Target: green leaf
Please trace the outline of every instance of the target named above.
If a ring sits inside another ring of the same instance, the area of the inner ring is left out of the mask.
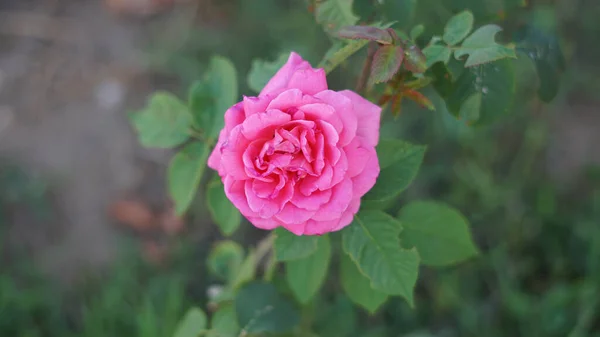
[[[182,214],[186,211],[193,200],[197,190],[200,181],[206,166],[206,162],[209,154],[209,150],[207,146],[200,142],[194,142],[187,145],[174,156],[170,163],[167,174],[168,178],[168,184],[170,195],[174,202],[175,206],[175,210],[178,215]]]
[[[347,43],[337,40],[334,43],[326,53],[324,57],[317,67],[318,68],[323,68],[326,72],[328,74],[352,55],[368,44],[369,40],[358,40],[350,41]],[[381,29],[386,29],[392,26],[394,22],[383,24],[376,23],[371,26]]]
[[[299,316],[297,311],[292,304],[288,300],[278,293],[274,285],[269,283],[259,282],[254,282],[247,285],[240,290],[235,300],[235,307],[238,321],[243,330],[240,335],[264,333],[267,332],[280,333],[292,330],[299,322]]]
[[[456,58],[458,59],[467,54],[468,57],[464,67],[471,67],[498,60],[505,58],[516,58],[514,46],[506,46],[495,43],[495,35],[503,29],[494,24],[481,27],[474,32],[469,37],[465,39],[461,46],[456,49],[454,53]]]
[[[401,234],[401,240],[404,246],[411,247],[416,247],[422,262],[427,265],[440,266],[455,264],[477,255],[478,251],[472,240],[467,220],[456,210],[444,204],[430,201],[415,201],[404,206],[400,211],[398,216],[404,229]]]
[[[256,272],[258,262],[256,252],[252,250],[250,250],[246,258],[242,263],[236,275],[231,283],[231,288],[237,289],[248,282],[254,280]]]
[[[287,61],[290,55],[290,52],[284,52],[279,55],[275,60],[271,61],[267,61],[258,59],[254,59],[248,76],[247,81],[249,88],[258,93],[262,91],[263,88],[268,82],[276,73]]]
[[[360,39],[379,42],[378,43],[387,45],[394,43],[393,38],[387,30],[381,29],[377,27],[369,26],[347,26],[340,29],[337,34],[339,37],[347,39]]]
[[[374,55],[371,67],[371,71],[369,80],[371,84],[386,82],[390,80],[399,70],[404,58],[404,51],[402,47],[389,45],[390,46],[381,46]]]
[[[179,322],[173,337],[198,337],[206,328],[207,322],[207,318],[204,312],[198,308],[191,308],[185,315],[183,319]]]
[[[391,295],[399,295],[405,298],[412,307],[413,305],[413,292],[418,274],[419,256],[416,250],[405,250],[400,247],[399,235],[401,231],[401,225],[397,220],[387,214],[380,211],[361,211],[356,215],[352,224],[342,231],[343,249],[352,259],[362,274],[366,275],[370,279],[372,288]]]
[[[457,14],[450,18],[446,25],[444,29],[443,39],[448,45],[452,46],[457,44],[467,37],[473,28],[474,18],[473,14],[470,11],[466,10]]]
[[[275,230],[274,252],[277,261],[287,261],[305,258],[314,253],[317,249],[318,236],[298,236],[281,227]]]
[[[480,113],[483,94],[480,92],[476,92],[469,97],[461,106],[459,112],[459,116],[460,120],[464,121],[468,124],[471,124],[477,121],[480,117]]]
[[[442,62],[445,64],[447,64],[451,56],[452,51],[449,47],[442,45],[430,45],[423,49],[423,53],[426,59],[426,66],[428,69],[434,64],[438,62]]]
[[[394,20],[398,21],[401,29],[406,30],[413,24],[414,18],[418,3],[418,0],[388,0],[386,1],[378,1],[378,6],[380,7],[379,12],[383,14],[388,20]]]
[[[353,25],[357,23],[359,18],[352,12],[353,0],[326,0],[317,5],[315,12],[316,21],[323,26],[326,32],[330,34],[336,33],[341,27]]]
[[[411,40],[415,41],[416,40],[422,35],[425,30],[425,26],[423,24],[419,24],[419,25],[414,26],[410,31],[409,35],[411,39]]]
[[[224,125],[224,115],[227,110],[237,102],[238,89],[237,76],[235,68],[230,60],[219,56],[215,56],[210,60],[209,69],[203,79],[192,86],[189,96],[189,104],[197,127],[204,131],[205,135],[210,138],[215,139]]]
[[[557,95],[560,85],[561,74],[565,69],[565,59],[559,43],[557,37],[547,33],[530,25],[526,25],[515,33],[514,39],[517,43],[517,50],[521,52],[532,60],[535,64],[539,80],[538,96],[545,102],[549,102]]]
[[[341,259],[341,283],[345,292],[352,301],[366,309],[371,313],[373,313],[387,300],[388,296],[384,293],[376,290],[371,287],[371,282],[366,276],[362,274],[354,263],[346,254],[342,254]]]
[[[136,130],[140,142],[144,147],[165,148],[170,148],[181,144],[189,138],[192,119],[187,107],[176,97],[169,93],[161,92],[153,94],[144,110],[130,115],[131,122]]]
[[[482,93],[479,114],[478,124],[488,124],[496,120],[506,113],[511,108],[515,92],[515,76],[512,63],[508,60],[501,60],[492,63],[486,64],[471,68],[465,70],[453,85],[452,90],[445,99],[450,112],[456,116],[460,116],[460,111],[465,101],[466,101],[475,94]],[[470,115],[476,116],[474,112]]]
[[[380,163],[380,173],[375,185],[362,199],[366,201],[384,201],[395,197],[407,188],[416,176],[423,159],[426,150],[425,146],[414,145],[400,140],[391,139],[381,140],[377,148],[377,152]]]
[[[347,59],[362,48],[368,44],[368,40],[355,40],[348,43],[344,43],[340,41],[336,41],[332,46],[327,52],[323,59],[317,67],[319,68],[323,68],[328,75],[332,71]]]
[[[416,45],[412,44],[408,48],[405,52],[405,56],[404,67],[408,70],[414,73],[423,73],[427,68],[427,61],[426,57],[420,49]]]
[[[316,304],[314,322],[312,326],[317,335],[323,337],[327,336],[344,337],[356,336],[358,315],[354,305],[347,297],[337,295],[334,302],[330,305],[320,302]]]
[[[239,271],[244,259],[244,252],[242,247],[238,243],[231,241],[221,241],[211,251],[207,260],[207,266],[209,271],[214,275],[228,282],[232,282],[239,272]]]
[[[210,182],[207,187],[206,196],[208,209],[214,222],[218,225],[223,235],[228,236],[234,233],[240,225],[242,217],[238,210],[225,195],[223,183],[219,178]]]
[[[211,329],[208,336],[213,337],[238,337],[240,330],[237,320],[235,309],[232,304],[227,304],[222,306],[218,311],[214,313],[211,319]]]
[[[326,278],[331,257],[331,246],[328,236],[319,236],[317,242],[317,248],[314,253],[301,259],[295,259],[286,263],[286,275],[287,281],[291,289],[298,301],[302,304],[307,304],[321,287]]]

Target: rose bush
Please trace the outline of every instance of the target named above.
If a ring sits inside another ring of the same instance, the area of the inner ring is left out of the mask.
[[[255,227],[271,230],[281,226],[297,235],[317,235],[339,230],[350,224],[360,205],[360,198],[373,187],[380,170],[375,147],[378,143],[381,108],[351,91],[328,91],[325,70],[313,68],[297,54],[292,52],[286,64],[271,78],[258,97],[246,97],[225,112],[225,126],[220,132],[218,142],[208,160],[208,166],[217,170],[224,184],[226,196]]]

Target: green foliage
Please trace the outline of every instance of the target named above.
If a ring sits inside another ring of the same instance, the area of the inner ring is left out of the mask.
[[[517,43],[517,50],[534,62],[539,79],[538,96],[545,102],[549,102],[557,95],[560,85],[561,74],[566,68],[563,52],[556,37],[533,26],[527,25],[520,29],[515,34],[515,39]]]
[[[474,18],[473,14],[469,11],[466,10],[457,14],[448,20],[444,29],[443,39],[447,44],[451,46],[455,45],[459,43],[467,37],[473,28]]]
[[[328,51],[321,62],[319,63],[318,68],[323,68],[328,74],[332,71],[343,62],[362,48],[368,44],[368,40],[358,40],[345,43],[340,41],[336,41]]]
[[[289,57],[289,52],[280,53],[276,60],[270,61],[260,60],[256,59],[252,61],[252,65],[247,80],[249,88],[258,93],[262,90],[262,89],[268,82],[271,78],[287,61]]]
[[[288,261],[306,258],[317,251],[318,245],[318,236],[298,236],[290,232],[283,228],[277,228],[275,232],[274,250],[275,256],[278,261]]]
[[[210,330],[207,334],[208,337],[237,337],[239,334],[240,328],[238,324],[236,315],[235,308],[232,304],[226,304],[213,314],[211,321],[211,326]]]
[[[423,73],[427,68],[427,62],[426,57],[420,49],[415,45],[409,45],[405,52],[405,60],[404,65],[407,70],[413,73],[418,74]]]
[[[467,69],[461,75],[453,85],[452,91],[446,99],[448,109],[457,116],[462,117],[467,117],[469,121],[475,122],[479,124],[485,124],[493,122],[506,114],[511,107],[515,92],[515,77],[513,65],[508,59],[499,61]],[[473,99],[473,95],[481,93],[481,99],[477,95]]]
[[[280,3],[275,2],[232,1],[220,15],[235,14],[215,41],[202,41],[193,53],[193,64],[216,50],[229,53],[242,70],[251,64],[246,85],[257,93],[288,58],[287,52],[272,61],[251,60],[255,56],[268,57],[272,50],[297,50],[309,60],[317,59],[329,42],[333,44],[321,62],[327,73],[344,63],[344,70],[327,77],[331,89],[359,88],[355,91],[384,108],[381,140],[377,150],[381,171],[375,187],[364,196],[359,213],[349,227],[326,236],[297,236],[280,227],[253,247],[256,233],[240,227],[241,216],[226,196],[220,180],[202,179],[206,160],[223,124],[223,113],[238,100],[237,77],[232,62],[219,56],[211,59],[204,77],[191,88],[187,105],[162,92],[151,99],[146,109],[131,116],[142,145],[154,147],[182,147],[173,159],[168,172],[169,189],[179,215],[189,207],[202,180],[209,214],[225,236],[234,236],[241,241],[210,242],[194,240],[189,244],[205,250],[185,257],[194,263],[182,269],[174,286],[155,285],[165,293],[159,302],[145,286],[150,280],[139,280],[127,272],[113,273],[132,282],[115,286],[84,306],[64,310],[83,314],[68,317],[79,337],[122,336],[158,337],[187,332],[194,336],[230,337],[249,336],[310,337],[323,336],[429,336],[434,334],[492,336],[584,336],[592,334],[598,291],[599,233],[596,227],[597,201],[589,212],[576,211],[583,192],[576,190],[577,203],[551,188],[541,188],[544,174],[528,174],[541,151],[542,133],[524,130],[527,101],[512,105],[517,91],[513,43],[497,44],[498,22],[515,33],[516,50],[533,60],[539,79],[538,97],[547,102],[558,92],[558,80],[565,63],[556,37],[532,28],[516,29],[513,24],[534,15],[537,21],[555,11],[553,7],[538,8],[532,13],[518,0],[440,2],[433,0],[363,1],[333,0]],[[72,336],[64,331],[51,335],[35,325],[63,325],[59,319],[42,319],[26,313],[34,307],[48,317],[55,307],[41,304],[37,293],[20,300],[20,282],[4,282],[4,269],[0,281],[0,311],[9,313],[0,323],[0,336]],[[470,263],[451,268],[423,268],[424,280],[419,282],[418,298],[413,295],[420,263],[429,267],[452,266],[471,258]],[[478,235],[472,235],[465,216],[441,201],[412,201],[433,196],[466,212]],[[482,131],[470,127],[495,121],[516,110],[505,123]],[[211,314],[209,330],[206,317],[199,309],[194,309],[176,326],[185,308],[206,307]],[[171,259],[156,270],[157,277],[180,266]],[[428,160],[420,171],[426,149],[394,138],[408,138],[427,145]],[[407,98],[437,112],[421,111],[417,117],[413,105],[404,103]],[[399,20],[397,32],[375,22]],[[448,138],[438,127],[445,131],[460,127],[460,137]],[[419,185],[396,202],[418,174]],[[315,17],[328,34],[313,34]],[[191,214],[190,227],[204,220],[204,214]],[[10,330],[13,314],[24,328]],[[526,96],[528,83],[519,83],[519,95]],[[472,237],[486,243],[480,253]],[[169,247],[178,245],[182,238],[169,238]],[[383,209],[399,214],[397,218],[375,209]],[[0,206],[1,217],[13,210]],[[399,296],[419,309],[412,311]],[[475,19],[484,25],[473,32]],[[370,42],[369,52],[357,53]],[[205,263],[208,275],[197,268]],[[29,302],[17,310],[14,303]],[[0,184],[0,199],[7,193]],[[197,34],[199,40],[214,34]],[[256,22],[269,24],[257,29]],[[198,282],[218,282],[209,286]],[[437,92],[428,91],[430,83]],[[191,278],[200,274],[202,281]]]
[[[426,59],[426,67],[429,68],[434,64],[438,62],[442,62],[445,64],[447,64],[452,54],[452,49],[445,45],[433,44],[434,45],[429,45],[423,49],[423,53]]]
[[[516,58],[514,46],[509,47],[495,43],[495,35],[503,29],[496,25],[486,25],[478,29],[465,39],[460,47],[456,49],[454,53],[456,58],[460,58],[466,55],[468,55],[465,65],[465,67],[471,67],[498,60],[505,58]]]
[[[209,69],[203,79],[192,86],[189,96],[190,107],[197,127],[202,130],[207,138],[214,140],[218,135],[224,124],[224,112],[237,102],[238,96],[238,87],[236,70],[230,60],[219,56],[215,56],[210,60]]]
[[[179,324],[173,336],[174,337],[197,337],[206,329],[207,325],[207,318],[205,313],[201,310],[197,308],[190,308]]]
[[[238,243],[231,241],[222,241],[215,246],[210,253],[207,260],[207,265],[209,272],[223,280],[230,282],[232,282],[237,276],[244,259],[244,252],[242,247]]]
[[[371,84],[386,82],[390,80],[396,73],[399,69],[404,58],[404,51],[401,46],[381,46],[374,55],[371,70],[371,74],[370,78]]]
[[[158,92],[151,97],[146,108],[139,112],[130,115],[131,121],[137,132],[141,144],[146,147],[165,148],[173,147],[181,144],[189,138],[192,120],[188,108],[177,98],[170,93]]]
[[[374,41],[378,43],[386,45],[393,44],[394,40],[390,33],[386,30],[371,26],[347,26],[342,28],[338,31],[337,35],[342,38],[347,39],[361,39],[365,40]]]
[[[324,282],[329,270],[329,265],[331,258],[331,246],[328,236],[320,236],[317,241],[317,248],[315,252],[303,258],[291,260],[286,263],[286,277],[290,288],[299,302],[303,304],[307,304],[312,299]]]
[[[364,196],[363,200],[370,202],[382,202],[394,198],[407,188],[416,176],[423,159],[426,150],[425,146],[414,145],[400,140],[385,139],[380,141],[377,150],[381,170],[375,186]]]
[[[341,258],[340,273],[340,281],[345,292],[352,301],[366,309],[371,313],[374,313],[387,299],[388,295],[372,288],[371,283],[368,277],[362,274],[352,260],[346,254],[342,254]]]
[[[404,206],[399,213],[398,218],[402,224],[403,230],[401,234],[401,240],[403,245],[410,248],[416,247],[423,264],[435,266],[442,266],[454,264],[461,262],[476,255],[478,251],[472,240],[467,220],[458,212],[452,208],[444,204],[428,201],[414,201]]]
[[[358,40],[352,40],[346,43],[338,40],[336,40],[327,52],[317,67],[322,68],[328,73],[332,71],[351,56],[368,44],[368,42],[374,38],[370,33],[369,36],[358,36],[354,35],[351,37],[345,37],[343,30],[340,35],[340,33],[337,34],[338,36]],[[363,30],[370,30],[370,27],[377,29],[377,39],[383,39],[383,41],[388,41],[388,38],[384,35],[387,34],[391,37],[385,30],[393,25],[395,23],[390,23],[384,24],[376,23],[370,26],[361,26]],[[349,27],[345,27],[346,30]]]
[[[209,150],[206,145],[200,142],[192,142],[186,146],[175,155],[171,161],[169,166],[167,175],[168,179],[169,192],[175,204],[175,210],[177,214],[182,214],[187,210],[194,198],[199,184],[205,169],[207,160],[209,155]]]
[[[220,179],[215,179],[207,185],[206,196],[207,206],[213,220],[219,227],[224,236],[231,236],[238,228],[241,223],[241,214],[237,209],[225,195],[223,183]]]
[[[359,18],[353,12],[352,5],[353,7],[353,0],[326,0],[317,4],[315,11],[315,17],[317,22],[323,26],[326,32],[333,34],[337,32],[341,27],[355,25]]]
[[[239,324],[242,328],[242,334],[255,334],[268,332],[279,333],[292,330],[299,322],[299,314],[290,301],[278,293],[275,287],[271,283],[257,282],[253,282],[248,284],[240,290],[235,299],[235,309]]]
[[[390,295],[399,295],[405,298],[412,307],[413,304],[413,292],[418,274],[419,256],[416,250],[406,250],[400,247],[399,235],[402,229],[400,223],[389,215],[379,211],[362,211],[355,218],[352,224],[343,230],[343,248],[356,264],[359,270],[370,279],[373,288]]]

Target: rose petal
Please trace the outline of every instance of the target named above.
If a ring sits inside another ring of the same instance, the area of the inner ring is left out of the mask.
[[[353,193],[355,197],[361,197],[369,191],[374,185],[380,172],[380,169],[377,155],[375,149],[369,149],[370,153],[370,158],[366,162],[365,166],[361,173],[351,178],[353,183]]]
[[[354,106],[353,110],[357,118],[358,122],[357,135],[364,137],[371,146],[377,146],[379,138],[380,118],[382,109],[378,106],[349,90],[344,90],[339,93],[343,95],[351,100]]]
[[[340,158],[336,164],[332,165],[330,164],[333,168],[333,174],[330,185],[331,186],[335,185],[339,183],[344,179],[347,177],[348,164],[347,157],[345,153],[341,152]]]
[[[228,139],[223,142],[220,148],[221,150],[221,158],[220,163],[223,170],[227,174],[238,180],[244,180],[248,178],[243,161],[243,152],[250,143],[242,134],[242,125],[237,125],[232,131]]]
[[[310,196],[306,196],[302,193],[295,193],[290,202],[296,206],[308,210],[315,211],[319,209],[322,205],[328,202],[331,198],[332,193],[331,189],[322,191],[314,191]]]
[[[268,198],[262,198],[252,191],[252,181],[248,180],[245,183],[245,193],[248,204],[251,210],[263,218],[268,218],[273,216],[279,212],[282,206],[277,204]]]
[[[280,212],[275,215],[276,219],[285,224],[300,224],[304,223],[308,220],[315,214],[315,210],[308,210],[300,208],[290,203],[287,203]]]
[[[315,96],[334,108],[337,114],[340,118],[343,124],[343,129],[340,133],[340,145],[343,146],[347,144],[355,137],[358,123],[354,108],[353,102],[347,97],[339,93],[330,90],[326,90],[319,93]]]
[[[344,151],[348,162],[348,167],[347,176],[352,177],[356,176],[363,171],[368,161],[372,155],[372,150],[362,147],[361,141],[360,137],[357,137],[349,144],[342,150]]]
[[[335,227],[331,228],[331,231],[337,231],[349,225],[353,220],[355,214],[359,211],[360,205],[360,198],[354,198],[350,203],[348,207],[340,219],[338,223]]]
[[[328,89],[326,78],[326,72],[322,69],[305,69],[301,70],[298,70],[293,73],[288,85],[289,88],[297,88],[301,90],[304,94],[314,95],[318,93]]]
[[[293,74],[298,70],[305,69],[309,69],[310,65],[307,61],[303,60],[301,56],[292,51],[285,65],[277,71],[277,72],[269,81],[265,86],[261,92],[260,96],[264,95],[282,88],[287,88],[290,80]]]
[[[257,97],[251,97],[243,96],[243,108],[245,117],[248,117],[254,114],[259,113],[265,112],[269,103],[271,102],[272,98],[269,94],[265,96]]]
[[[242,134],[248,139],[255,139],[268,134],[272,137],[272,127],[282,125],[291,120],[291,116],[279,110],[268,110],[264,113],[259,113],[249,116],[242,124]]]
[[[218,171],[222,177],[225,173],[221,168],[221,148],[223,143],[226,139],[226,130],[222,129],[219,134],[219,137],[216,145],[213,149],[208,159],[207,165],[212,169]]]
[[[289,89],[284,91],[273,98],[271,102],[268,104],[267,109],[275,109],[290,113],[296,111],[299,107],[304,105],[318,102],[318,100],[313,97],[308,95],[304,95],[301,90],[295,88],[293,89]]]
[[[337,113],[333,106],[327,104],[321,103],[315,103],[313,104],[308,104],[301,107],[300,106],[300,110],[304,112],[306,118],[317,121],[318,120],[322,120],[326,121],[334,127],[339,133],[343,131],[344,125],[340,117]]]
[[[338,143],[339,139],[339,135],[335,128],[329,123],[325,121],[322,120],[318,122],[321,130],[325,136],[326,143],[329,144],[334,145]]]
[[[313,220],[320,221],[328,221],[341,218],[340,217],[347,208],[353,198],[352,191],[352,181],[349,179],[345,179],[333,187],[330,201],[322,206],[313,216]]]
[[[254,217],[259,216],[249,208],[247,199],[245,195],[245,181],[236,180],[230,176],[226,176],[223,180],[224,185],[225,189],[225,193],[227,197],[242,214],[247,217]]]
[[[248,217],[246,218],[256,227],[262,229],[268,230],[272,230],[281,226],[281,224],[273,218]]]
[[[299,236],[304,234],[305,223],[293,224],[285,223],[280,224],[286,229],[294,234]]]

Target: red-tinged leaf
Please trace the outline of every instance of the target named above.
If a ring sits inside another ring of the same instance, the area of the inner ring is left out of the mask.
[[[381,106],[385,104],[391,99],[391,95],[386,95],[388,94],[381,96],[378,101],[378,105]]]
[[[399,46],[387,45],[379,48],[375,54],[372,62],[370,80],[369,78],[370,84],[386,82],[393,78],[393,77],[398,71],[402,63],[404,56],[404,50]]]
[[[338,36],[342,38],[351,39],[362,39],[366,40],[375,41],[381,44],[388,45],[393,43],[393,39],[389,32],[385,30],[376,27],[368,26],[348,26],[341,28],[338,32]]]
[[[406,52],[405,68],[410,71],[414,73],[423,73],[427,68],[427,60],[425,56],[421,50],[415,45],[411,45]]]
[[[433,111],[435,110],[435,107],[433,103],[425,96],[421,93],[417,91],[413,90],[408,90],[404,91],[404,93],[405,97],[406,96],[417,103],[422,107],[426,108]]]

